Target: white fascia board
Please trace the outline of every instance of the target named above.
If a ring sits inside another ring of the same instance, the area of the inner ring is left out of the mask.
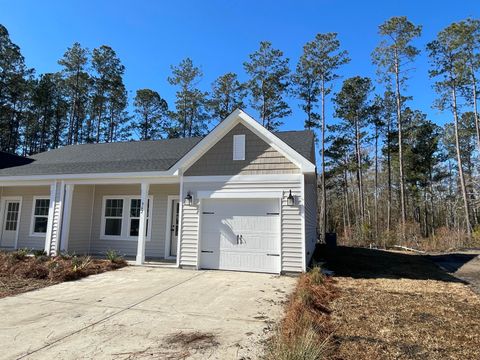
[[[302,173],[314,173],[316,170],[316,166],[305,158],[283,141],[261,125],[254,119],[238,108],[230,114],[227,118],[218,125],[203,139],[198,143],[175,165],[173,170],[176,175],[181,168],[184,171],[197,160],[235,126],[239,123],[243,124],[252,131],[273,148],[283,155],[294,164],[299,167]]]
[[[96,183],[109,183],[113,182],[120,183],[136,183],[144,181],[147,181],[151,183],[167,183],[171,182],[174,183],[179,182],[178,176],[173,175],[171,171],[160,172],[140,172],[118,173],[106,173],[84,174],[65,174],[43,175],[19,176],[10,176],[0,177],[0,186],[41,185],[47,185],[54,181],[58,181],[63,180],[67,183],[75,183],[73,184],[87,183],[91,184]]]
[[[302,174],[267,174],[263,175],[245,175],[223,176],[192,176],[188,177],[184,176],[183,181],[186,183],[242,183],[266,183],[264,182],[272,183],[281,182],[279,183],[292,182],[300,182],[302,178]]]

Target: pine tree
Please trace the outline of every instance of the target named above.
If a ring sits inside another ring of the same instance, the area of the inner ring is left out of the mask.
[[[332,82],[339,77],[336,72],[340,66],[349,62],[348,53],[340,50],[340,44],[336,33],[327,33],[325,34],[317,34],[314,40],[306,44],[303,49],[303,53],[297,65],[296,72],[293,77],[293,81],[295,85],[293,92],[302,101],[301,108],[306,112],[305,127],[308,129],[321,128],[321,165],[322,169],[321,178],[322,196],[321,217],[321,230],[323,234],[328,230],[326,208],[325,159],[325,141],[326,119],[325,111],[326,101],[326,97],[331,91]],[[320,97],[321,104],[321,114],[314,112]]]
[[[431,42],[427,45],[432,67],[429,73],[431,78],[436,78],[435,89],[440,96],[437,100],[436,105],[440,110],[450,109],[453,118],[455,137],[455,143],[458,173],[463,201],[465,226],[469,239],[471,235],[471,230],[470,211],[465,180],[460,144],[459,125],[460,119],[458,97],[461,88],[466,86],[468,75],[462,53],[463,50],[461,46],[462,42],[455,30],[454,26],[450,26],[438,33],[437,39]]]
[[[28,69],[25,64],[24,58],[21,53],[20,48],[11,41],[9,34],[6,28],[0,24],[0,150],[12,153],[16,152],[21,142],[21,125],[24,119],[25,112],[29,104],[29,92],[31,89],[31,82],[33,74],[33,69]]]
[[[403,151],[403,140],[402,121],[401,117],[404,97],[402,97],[401,90],[405,85],[408,78],[407,72],[409,68],[405,66],[414,61],[415,57],[419,54],[419,50],[410,44],[413,40],[421,35],[422,27],[415,25],[405,17],[392,17],[383,24],[379,26],[379,34],[385,38],[374,51],[372,55],[373,61],[378,67],[379,73],[383,75],[385,81],[389,83],[393,83],[396,101],[397,123],[398,128],[399,166],[400,200],[401,208],[402,232],[405,238],[406,212],[406,206],[404,176]]]
[[[162,135],[165,131],[165,127],[166,116],[168,112],[168,106],[166,101],[162,98],[158,92],[150,89],[138,89],[134,100],[135,112],[136,116],[132,124],[132,127],[141,140],[149,140],[162,138]]]
[[[246,96],[246,90],[245,85],[238,80],[237,74],[230,72],[217,78],[212,85],[212,90],[210,102],[210,110],[211,108],[213,118],[221,122],[236,109],[244,108],[244,100]]]
[[[291,110],[285,100],[286,95],[289,87],[289,76],[290,70],[288,66],[289,59],[284,57],[282,51],[272,48],[271,43],[267,41],[261,41],[259,50],[249,55],[250,61],[244,63],[244,68],[250,79],[247,84],[251,97],[251,106],[258,111],[263,126],[270,130],[276,130],[283,123],[279,120],[291,114]]]
[[[71,48],[68,48],[63,57],[58,62],[63,68],[62,72],[64,80],[64,87],[66,91],[66,98],[69,108],[69,119],[68,123],[66,144],[75,144],[83,141],[83,128],[87,116],[89,99],[91,87],[91,78],[87,71],[89,51],[76,42]]]
[[[208,122],[210,118],[208,112],[208,93],[200,90],[197,86],[201,79],[203,74],[200,68],[195,66],[190,58],[186,58],[180,62],[179,66],[172,66],[172,76],[168,78],[168,82],[172,85],[180,87],[176,92],[175,111],[171,113],[171,117],[175,120],[177,124],[172,126],[168,129],[169,137],[184,137],[201,136],[205,134],[208,128]]]
[[[339,125],[338,129],[341,129],[345,136],[353,136],[354,142],[356,168],[357,186],[359,201],[358,207],[360,216],[360,224],[365,224],[365,202],[363,176],[364,159],[362,145],[366,134],[364,128],[368,123],[369,115],[371,108],[369,97],[373,89],[370,78],[356,76],[345,80],[340,91],[334,98],[335,108],[335,116],[343,120],[343,123]]]

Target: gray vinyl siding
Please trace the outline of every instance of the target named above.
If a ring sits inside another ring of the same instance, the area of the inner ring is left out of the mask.
[[[272,181],[252,182],[211,182],[188,182],[188,177],[185,177],[184,188],[184,193],[191,192],[195,198],[198,191],[218,191],[216,190],[230,191],[250,189],[253,191],[281,191],[285,192],[282,202],[281,215],[281,243],[282,261],[281,270],[284,272],[301,272],[303,269],[303,248],[302,219],[301,210],[304,205],[301,195],[302,185],[300,175],[298,180],[284,181],[279,182],[275,180],[275,176],[272,176]],[[183,206],[181,239],[180,254],[180,266],[197,266],[199,222],[198,201],[199,200],[195,200],[193,206]],[[287,192],[291,188],[292,194],[299,200],[295,206],[287,206],[286,200]]]
[[[90,238],[92,215],[92,204],[94,192],[94,185],[75,185],[73,191],[71,211],[70,225],[68,241],[68,253],[84,254],[89,252],[90,246]]]
[[[137,252],[137,240],[105,240],[100,238],[102,215],[103,197],[109,195],[136,195],[140,196],[140,185],[96,185],[94,195],[93,217],[90,250],[91,254],[103,254],[110,249],[114,249],[124,255],[131,256],[135,256]],[[165,242],[167,207],[168,195],[178,195],[179,191],[179,184],[168,184],[156,185],[150,185],[149,195],[153,197],[152,217],[150,221],[152,225],[151,235],[151,239],[146,241],[146,248],[145,253],[147,258],[163,258],[165,254]]]
[[[30,229],[32,218],[33,196],[43,196],[50,197],[50,186],[23,186],[13,187],[7,186],[9,187],[3,187],[0,191],[2,197],[11,196],[22,196],[22,201],[19,228],[17,248],[30,248],[40,250],[45,248],[45,236],[30,236]]]
[[[317,215],[317,197],[316,174],[306,174],[305,177],[305,232],[306,254],[307,266],[309,262],[314,251],[317,238],[317,226],[318,222]]]
[[[238,124],[223,137],[189,168],[184,173],[185,176],[203,176],[226,175],[242,175],[265,174],[285,174],[300,173],[299,168],[251,131],[241,124]],[[245,160],[233,160],[233,135],[245,135]]]

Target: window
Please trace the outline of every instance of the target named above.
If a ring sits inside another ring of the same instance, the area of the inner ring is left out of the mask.
[[[245,160],[245,135],[234,135],[233,138],[233,160]]]
[[[15,201],[16,202],[8,202],[7,205],[6,213],[5,226],[5,231],[16,231],[17,229],[18,219],[19,213],[20,203]]]
[[[101,238],[106,239],[129,240],[136,240],[139,233],[141,206],[141,199],[137,196],[108,196],[104,198]],[[149,223],[152,199],[152,197],[148,197],[147,206],[146,236],[148,241],[150,233]]]
[[[105,214],[104,212],[105,220],[105,228],[104,235],[109,236],[120,236],[122,232],[123,207],[123,199],[106,199],[105,204]]]
[[[39,236],[45,235],[47,231],[48,217],[49,210],[50,204],[50,199],[46,197],[44,198],[34,197],[34,204],[32,218],[32,222],[31,235],[41,235]]]
[[[129,217],[130,215],[129,226],[129,236],[137,237],[139,233],[140,218],[141,204],[141,199],[130,199],[130,212]],[[147,214],[146,227],[146,231],[145,235],[148,237],[149,218],[150,214],[150,198],[147,201]]]

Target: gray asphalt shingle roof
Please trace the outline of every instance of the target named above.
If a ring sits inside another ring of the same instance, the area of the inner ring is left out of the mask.
[[[76,174],[135,172],[162,171],[168,170],[203,138],[183,138],[181,139],[169,139],[150,141],[139,141],[93,144],[72,145],[34,155],[28,158],[29,163],[4,168],[0,167],[0,177],[5,176]],[[314,138],[312,131],[286,131],[275,133],[278,137],[310,161],[315,162],[312,158],[312,149]]]

